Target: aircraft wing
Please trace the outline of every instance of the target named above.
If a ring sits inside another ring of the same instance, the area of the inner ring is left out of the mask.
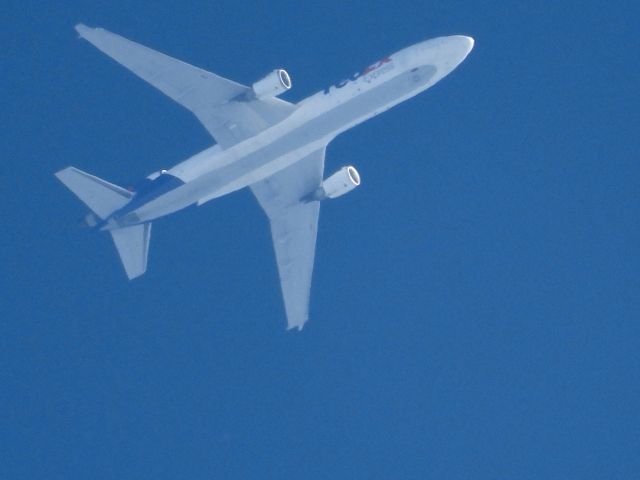
[[[195,114],[195,115],[222,148],[227,148],[246,139],[283,120],[295,110],[296,106],[288,102],[275,98],[259,99],[251,98],[250,88],[178,60],[100,28],[91,28],[80,24],[75,27],[80,36],[125,67]]]
[[[304,202],[300,200],[313,192],[321,185],[324,167],[325,150],[324,146],[300,161],[266,179],[251,186],[252,191],[270,220],[272,238],[274,246],[289,329],[296,327],[301,330],[308,317],[309,299],[315,251],[320,204],[318,201]]]

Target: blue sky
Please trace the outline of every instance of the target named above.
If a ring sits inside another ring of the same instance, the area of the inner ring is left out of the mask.
[[[132,2],[98,7],[91,2],[7,2],[2,19],[2,210],[3,293],[0,310],[0,479],[134,478],[387,478],[518,479],[635,478],[640,472],[639,403],[640,184],[637,26],[640,10],[636,2],[447,2],[195,2]],[[289,69],[295,86],[284,98],[295,102],[407,45],[439,35],[468,34],[476,39],[475,49],[459,69],[433,89],[339,137],[327,150],[328,172],[352,162],[362,172],[362,187],[322,208],[309,323],[301,333],[287,332],[266,217],[248,192],[241,192],[155,222],[148,274],[129,284],[108,237],[77,227],[85,208],[52,177],[54,172],[70,164],[123,185],[182,160],[212,143],[192,116],[79,39],[72,28],[78,21],[105,28],[247,85],[276,66]]]

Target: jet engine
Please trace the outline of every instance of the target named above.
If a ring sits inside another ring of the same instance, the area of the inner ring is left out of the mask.
[[[285,69],[276,69],[263,78],[252,85],[252,90],[257,98],[274,97],[279,95],[290,89],[292,86],[291,78]]]
[[[360,175],[354,166],[345,166],[323,181],[320,198],[336,198],[343,195],[361,184]]]

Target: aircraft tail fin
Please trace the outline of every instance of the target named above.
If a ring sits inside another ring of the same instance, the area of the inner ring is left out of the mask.
[[[125,205],[132,198],[132,193],[125,189],[82,171],[73,167],[68,167],[57,172],[55,176],[68,188],[99,217],[103,219],[107,218],[111,213]]]
[[[151,222],[142,224],[116,229],[110,231],[114,242],[127,275],[129,279],[133,279],[145,273],[147,266],[147,262],[151,231]]]

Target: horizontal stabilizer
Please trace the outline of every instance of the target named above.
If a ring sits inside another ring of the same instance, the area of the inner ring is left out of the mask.
[[[151,229],[151,223],[147,223],[113,230],[110,231],[124,268],[129,279],[135,278],[146,272]]]
[[[112,213],[126,204],[132,196],[132,193],[122,188],[73,167],[68,167],[55,174],[58,179],[68,188],[97,215],[102,219],[106,218]]]

